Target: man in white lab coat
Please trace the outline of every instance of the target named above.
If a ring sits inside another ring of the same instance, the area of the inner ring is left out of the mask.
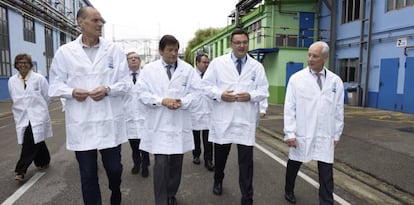
[[[325,42],[319,41],[314,43],[309,47],[308,56],[308,66],[290,77],[287,88],[284,107],[284,124],[285,140],[290,148],[289,151],[289,159],[287,164],[285,188],[285,199],[291,203],[296,203],[294,192],[295,179],[302,163],[314,160],[318,160],[319,184],[320,182],[319,195],[320,204],[333,204],[333,190],[334,186],[333,177],[333,173],[334,149],[339,141],[344,125],[344,110],[343,106],[344,98],[344,92],[343,83],[340,77],[323,67],[328,58],[329,47]]]
[[[213,143],[208,141],[210,120],[211,108],[212,100],[207,97],[200,91],[192,110],[191,108],[192,113],[191,117],[192,117],[193,132],[194,142],[193,159],[193,164],[200,164],[201,146],[201,142],[202,140],[204,151],[204,155],[203,153],[204,161],[204,165],[207,170],[212,171],[214,170],[213,157]],[[195,70],[201,80],[207,68],[209,63],[209,57],[205,54],[198,54],[196,57],[196,63]]]
[[[148,167],[150,163],[149,154],[148,152],[139,149],[140,141],[143,131],[144,119],[146,108],[138,99],[139,91],[137,88],[137,80],[140,74],[141,70],[141,60],[137,52],[128,52],[127,55],[128,66],[130,71],[129,75],[133,86],[128,95],[124,96],[127,133],[129,143],[132,150],[133,167],[131,171],[132,174],[138,174],[140,170],[143,177],[149,177],[149,172]]]
[[[214,100],[211,116],[211,124],[209,140],[214,143],[214,152],[215,168],[213,193],[217,195],[222,195],[222,184],[226,162],[232,143],[237,144],[238,151],[239,179],[240,188],[242,196],[241,201],[241,205],[253,205],[253,148],[255,144],[255,135],[259,111],[259,107],[258,103],[268,97],[268,83],[263,66],[258,61],[247,55],[249,39],[247,32],[241,29],[236,29],[231,34],[230,41],[232,52],[216,58],[211,62],[206,72],[202,81],[202,86],[206,95],[210,98]]]
[[[50,161],[50,155],[45,140],[50,137],[52,137],[52,128],[48,109],[49,101],[48,91],[49,87],[48,83],[45,77],[32,71],[33,65],[31,56],[27,54],[20,54],[15,57],[14,67],[19,71],[9,79],[8,84],[9,93],[13,102],[12,109],[16,126],[17,142],[22,145],[20,158],[16,165],[15,172],[16,173],[15,180],[22,181],[30,164],[33,162],[35,166],[41,169],[48,168]]]
[[[161,59],[145,65],[138,79],[140,96],[139,99],[146,105],[147,109],[144,125],[145,131],[141,140],[140,149],[153,153],[155,158],[154,167],[154,183],[155,205],[173,205],[177,204],[175,196],[178,190],[181,179],[183,156],[185,152],[191,151],[194,147],[192,132],[191,116],[190,107],[194,98],[194,94],[198,89],[200,80],[191,65],[179,59],[178,58],[179,42],[173,35],[165,35],[160,39],[159,46],[159,51]]]
[[[101,204],[101,193],[99,188],[97,155],[100,151],[103,164],[108,177],[109,188],[112,192],[110,201],[112,205],[121,203],[121,193],[120,189],[122,169],[121,158],[121,144],[127,141],[123,101],[122,97],[128,93],[131,86],[128,76],[128,69],[125,54],[111,42],[101,38],[103,19],[98,11],[91,7],[82,7],[77,14],[77,21],[82,33],[77,39],[59,48],[56,53],[51,66],[49,95],[53,97],[65,98],[66,145],[68,150],[74,150],[79,166],[81,179],[83,199],[85,204]]]

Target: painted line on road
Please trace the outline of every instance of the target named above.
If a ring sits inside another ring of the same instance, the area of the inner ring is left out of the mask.
[[[45,173],[46,172],[39,172],[35,173],[33,177],[32,177],[25,183],[12,195],[4,201],[1,205],[11,205],[15,203],[23,194],[39,180]]]
[[[256,143],[255,146],[264,153],[279,163],[285,167],[287,166],[287,162],[273,154],[273,153],[269,151],[260,145]],[[319,183],[310,177],[303,173],[304,172],[299,171],[298,175],[302,178],[307,182],[316,188],[319,189]],[[340,204],[343,205],[350,205],[352,204],[348,202],[339,196],[334,193],[334,200]]]

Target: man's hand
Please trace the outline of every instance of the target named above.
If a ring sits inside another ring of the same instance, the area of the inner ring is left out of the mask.
[[[89,92],[86,90],[78,88],[74,88],[76,89],[73,89],[72,93],[73,99],[74,97],[77,101],[81,102],[85,100],[89,95]]]
[[[174,110],[180,108],[182,104],[181,99],[164,98],[162,101],[162,105],[163,105],[170,109]]]
[[[297,138],[291,138],[293,139],[288,139],[286,142],[289,147],[292,147],[296,148],[298,145],[296,139]]]
[[[236,96],[235,97],[237,102],[246,102],[250,101],[250,94],[247,92],[244,92],[236,94]]]
[[[237,95],[233,94],[233,90],[227,90],[223,92],[221,96],[221,99],[226,102],[235,102],[236,100],[236,96]]]
[[[103,99],[105,97],[107,90],[105,86],[100,86],[96,88],[89,92],[89,96],[95,101],[99,101]]]

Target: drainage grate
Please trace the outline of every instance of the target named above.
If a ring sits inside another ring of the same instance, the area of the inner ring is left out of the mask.
[[[414,127],[406,127],[402,128],[397,128],[397,130],[405,132],[414,133]]]

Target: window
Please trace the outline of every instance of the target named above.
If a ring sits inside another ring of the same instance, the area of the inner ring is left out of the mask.
[[[387,0],[387,11],[390,11],[404,8],[410,6],[414,6],[414,0]]]
[[[66,34],[64,32],[60,32],[60,45],[62,45],[66,44]]]
[[[11,76],[11,66],[10,55],[8,27],[7,11],[5,8],[0,6],[0,76]]]
[[[340,72],[343,82],[356,82],[357,78],[356,80],[357,73],[356,73],[358,65],[358,58],[353,58],[351,59],[340,59]]]
[[[257,42],[259,45],[262,41],[262,33],[259,29],[256,33],[257,38]]]
[[[23,16],[23,28],[24,40],[30,42],[35,43],[35,23],[33,18],[27,16]]]
[[[47,74],[46,74],[48,77],[50,68],[53,58],[54,54],[53,44],[53,33],[51,28],[47,26],[45,26],[45,47],[46,65]]]
[[[360,15],[361,1],[359,0],[342,0],[342,23],[346,23],[358,20],[360,19]],[[362,2],[364,2],[363,0]]]
[[[282,34],[276,34],[276,40],[275,38],[276,47],[286,46],[285,45],[285,41],[286,35]]]
[[[292,47],[297,47],[298,45],[298,35],[288,35],[287,42],[287,46]]]

